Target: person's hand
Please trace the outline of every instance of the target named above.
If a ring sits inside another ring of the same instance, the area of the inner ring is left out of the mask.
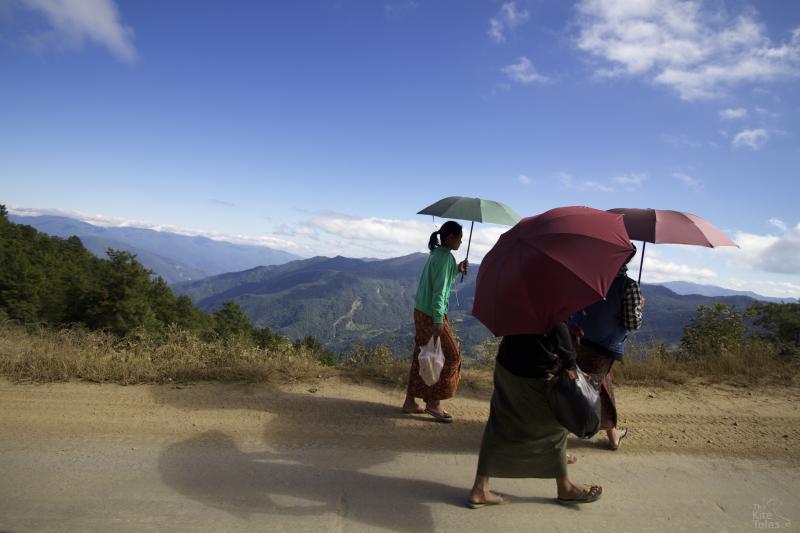
[[[433,326],[433,337],[439,337],[443,334],[444,330],[444,324],[442,323],[434,323]]]
[[[574,337],[580,338],[581,337],[585,335],[585,333],[583,329],[576,323],[572,323],[570,326],[570,334]]]
[[[642,294],[641,299],[641,301],[640,308],[643,309],[645,304],[645,298]]]
[[[462,273],[466,274],[469,266],[468,260],[464,259],[458,266],[458,271]]]

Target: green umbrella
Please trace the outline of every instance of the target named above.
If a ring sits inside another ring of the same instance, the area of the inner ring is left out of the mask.
[[[483,222],[513,226],[520,220],[521,216],[508,206],[499,202],[477,198],[451,196],[440,200],[418,212],[418,214],[424,214],[445,218],[471,221],[470,232],[466,257],[468,259],[474,222]],[[462,282],[465,277],[462,273]]]

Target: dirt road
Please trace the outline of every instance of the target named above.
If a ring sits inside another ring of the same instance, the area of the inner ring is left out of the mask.
[[[605,493],[601,502],[574,509],[553,504],[554,484],[551,480],[493,480],[493,487],[513,497],[509,506],[467,511],[462,505],[474,474],[478,446],[488,411],[487,394],[465,394],[446,405],[458,420],[449,426],[398,412],[403,393],[329,378],[316,383],[277,387],[268,385],[117,386],[84,384],[16,385],[0,380],[0,531],[147,531],[170,530],[239,531],[460,531],[708,531],[800,530],[800,390],[693,386],[673,389],[618,388],[622,422],[632,430],[618,452],[607,451],[601,438],[590,441],[569,440],[580,461],[569,470],[574,480],[603,483]]]

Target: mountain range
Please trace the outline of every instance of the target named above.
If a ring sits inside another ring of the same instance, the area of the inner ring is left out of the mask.
[[[413,345],[414,328],[412,319],[413,301],[420,273],[427,258],[427,254],[416,254],[384,260],[317,257],[302,260],[288,253],[260,246],[239,245],[205,238],[132,227],[99,227],[69,217],[9,215],[12,222],[30,225],[48,234],[61,237],[77,235],[88,249],[102,258],[109,247],[137,254],[138,261],[170,283],[176,294],[189,296],[197,306],[206,311],[214,311],[226,300],[236,300],[254,324],[268,327],[291,338],[315,337],[334,350],[346,350],[354,344],[388,344],[398,355],[409,351]],[[661,284],[645,284],[642,288],[646,301],[644,326],[633,337],[634,342],[650,342],[653,338],[672,345],[681,339],[684,326],[694,317],[698,306],[725,302],[743,310],[756,300],[792,302],[792,299],[773,299],[756,294],[685,282],[669,282]],[[470,314],[475,292],[475,279],[479,265],[474,265],[464,282],[456,281],[450,305],[450,319],[468,354],[474,354],[476,346],[492,334]]]
[[[800,300],[793,298],[788,298],[770,297],[757,294],[751,291],[738,291],[711,285],[706,285],[683,281],[671,281],[657,284],[666,287],[678,294],[683,295],[697,295],[714,297],[721,296],[746,296],[756,300],[774,303],[800,303]]]
[[[269,327],[278,333],[294,338],[312,335],[334,350],[346,350],[354,344],[374,345],[387,344],[398,354],[408,353],[413,345],[414,330],[412,316],[414,297],[419,276],[427,258],[427,254],[413,254],[407,256],[384,260],[364,260],[341,257],[317,257],[276,266],[260,267],[243,272],[230,273],[172,286],[176,293],[189,296],[197,306],[206,311],[213,311],[228,299],[237,302],[256,325]],[[679,295],[666,287],[657,285],[643,285],[642,291],[646,299],[644,326],[632,338],[637,342],[649,342],[655,339],[671,344],[678,342],[683,334],[683,327],[695,316],[698,305],[731,304],[742,311],[756,300],[744,295],[712,297],[699,295]],[[449,317],[467,355],[474,355],[476,346],[483,340],[491,337],[490,332],[470,314],[475,292],[476,265],[463,283],[457,280],[451,297]]]
[[[279,264],[298,259],[296,255],[262,246],[243,245],[196,236],[187,236],[169,232],[133,227],[106,227],[96,226],[73,218],[60,216],[21,216],[12,214],[8,217],[13,223],[29,225],[52,236],[66,238],[74,235],[80,238],[85,247],[98,257],[105,258],[107,249],[124,250],[136,254],[138,261],[171,284],[183,281],[195,280],[227,272],[246,270],[257,266]]]

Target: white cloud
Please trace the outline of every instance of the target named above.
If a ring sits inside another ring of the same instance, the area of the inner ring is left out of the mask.
[[[612,182],[619,185],[628,190],[634,190],[640,188],[646,179],[646,177],[642,175],[634,174],[628,175],[623,175],[612,178]]]
[[[533,65],[528,58],[523,56],[518,59],[517,63],[512,64],[502,68],[501,71],[505,74],[512,80],[523,84],[544,83],[550,79],[538,73]]]
[[[788,229],[786,224],[782,220],[775,218],[771,218],[769,221],[770,224],[776,227],[785,232]]]
[[[518,180],[521,184],[525,185],[529,185],[531,182],[531,178],[526,175],[518,175]]]
[[[376,257],[394,257],[414,252],[426,251],[429,236],[437,228],[428,223],[417,220],[383,219],[374,217],[364,218],[333,213],[316,216],[310,221],[310,225],[329,234],[351,241],[361,241],[369,243]],[[470,258],[472,262],[479,262],[497,240],[509,228],[483,224],[475,224],[470,247]],[[458,221],[464,227],[464,242],[460,251],[466,254],[466,247],[469,236],[469,222]]]
[[[56,209],[36,209],[9,207],[9,213],[21,216],[37,216],[48,215],[74,218],[92,225],[104,227],[124,227],[141,228],[178,234],[188,236],[200,236],[215,240],[243,244],[269,247],[299,254],[307,253],[311,250],[293,241],[270,235],[256,235],[228,234],[212,231],[191,229],[168,224],[154,223],[149,221],[125,219],[118,217],[112,217],[100,214],[88,215],[80,212]]]
[[[761,295],[782,298],[796,298],[800,299],[800,284],[793,282],[750,279],[729,278],[725,283],[725,287],[736,290],[751,291]]]
[[[106,48],[119,60],[131,64],[137,62],[138,54],[133,43],[134,30],[121,22],[119,12],[114,0],[20,0],[21,4],[30,10],[45,16],[50,27],[46,30],[30,36],[29,43],[38,48],[53,47],[71,49],[80,49],[88,39]]]
[[[591,190],[603,192],[612,192],[615,190],[610,187],[595,181],[581,181],[581,186],[586,189]]]
[[[396,19],[403,18],[419,7],[418,1],[406,1],[404,2],[392,2],[384,4],[384,13],[387,18]]]
[[[649,250],[645,254],[642,277],[643,283],[656,283],[668,281],[691,281],[697,283],[709,282],[717,278],[717,273],[711,269],[705,268],[698,268],[687,265],[663,260],[652,256]],[[629,264],[629,276],[634,277],[638,276],[639,262],[638,254]]]
[[[673,173],[673,177],[688,187],[696,191],[702,190],[702,183],[695,178],[689,175],[684,173],[677,172]]]
[[[729,108],[719,111],[720,118],[727,120],[732,120],[744,118],[748,115],[747,109],[743,108]]]
[[[743,147],[747,147],[753,150],[757,150],[767,142],[768,136],[767,131],[761,128],[744,130],[736,134],[732,142],[733,146],[738,148]]]
[[[788,229],[779,236],[769,234],[761,235],[739,232],[734,239],[740,247],[739,253],[729,253],[731,259],[740,266],[753,270],[782,274],[798,275],[800,271],[800,223],[794,227]],[[776,221],[781,224],[786,225],[781,221]]]
[[[760,82],[794,78],[800,75],[800,28],[794,30],[788,40],[777,44],[772,42],[754,10],[748,9],[737,17],[732,17],[711,8],[696,0],[583,0],[577,4],[579,34],[576,46],[601,61],[594,72],[603,77],[638,76],[673,89],[685,100],[705,99],[717,96],[727,88],[746,82]]]
[[[559,172],[555,174],[555,178],[561,183],[563,187],[570,189],[588,191],[610,192],[614,192],[614,188],[596,181],[588,180],[578,181],[571,175],[565,172]]]
[[[505,2],[496,16],[490,19],[490,26],[487,32],[491,39],[498,43],[506,42],[506,32],[513,32],[515,28],[524,23],[529,19],[529,12],[525,10],[519,11],[516,6],[516,2]]]
[[[666,143],[676,147],[683,148],[687,147],[690,148],[698,148],[703,147],[703,143],[695,140],[684,134],[663,134],[661,136],[661,140]]]

